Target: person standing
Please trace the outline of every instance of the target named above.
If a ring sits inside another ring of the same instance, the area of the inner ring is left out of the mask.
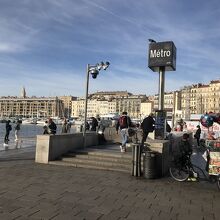
[[[141,127],[143,132],[141,146],[142,144],[142,148],[144,146],[144,142],[145,142],[147,138],[149,133],[154,131],[154,127],[155,121],[153,117],[155,115],[152,113],[150,113],[148,117],[145,118],[141,124]]]
[[[48,122],[48,126],[49,134],[56,134],[56,131],[57,127],[53,120],[50,118],[49,118]]]
[[[43,134],[49,134],[48,129],[48,121],[45,121],[45,123],[43,127]]]
[[[15,128],[15,141],[18,141],[19,139],[20,128],[21,122],[20,120],[17,120],[16,124],[14,130]]]
[[[122,114],[119,119],[116,125],[116,128],[117,134],[119,129],[120,131],[122,142],[121,147],[120,145],[121,152],[126,152],[126,144],[128,140],[128,127],[131,126],[131,120],[129,116],[127,116],[127,112],[122,112]]]
[[[12,127],[10,123],[12,121],[8,120],[6,123],[6,132],[4,140],[5,143],[7,144],[9,140],[9,136],[10,132],[12,129]]]
[[[99,118],[98,120],[99,122],[98,129],[97,127],[98,138],[99,144],[102,144],[106,142],[105,135],[104,137],[105,126],[104,121]]]
[[[183,132],[187,132],[188,131],[186,122],[183,122]]]
[[[67,121],[67,133],[70,133],[71,129],[71,123],[68,119]]]
[[[68,124],[66,119],[65,117],[62,123],[62,129],[61,133],[67,133],[67,124]]]
[[[194,137],[197,141],[197,145],[199,148],[200,144],[200,140],[201,130],[200,125],[197,125],[197,129],[195,134]]]
[[[96,130],[98,126],[98,122],[96,118],[94,117],[92,117],[91,127],[91,131],[96,131]]]

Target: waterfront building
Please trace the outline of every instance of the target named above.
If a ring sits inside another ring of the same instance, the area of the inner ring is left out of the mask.
[[[116,112],[118,112],[120,114],[125,111],[126,112],[128,112],[128,114],[131,118],[140,119],[141,117],[141,103],[147,100],[147,99],[146,95],[131,95],[129,96],[120,98],[116,98]]]
[[[181,110],[181,95],[180,91],[175,91],[171,92],[166,92],[164,95],[164,110],[166,111],[167,117],[168,120],[172,120],[173,124],[175,124],[175,122],[181,118],[181,115],[179,114],[179,110]],[[156,95],[150,97],[149,99],[153,101],[154,105],[153,110],[154,111],[158,110],[159,97],[157,93]]]
[[[132,95],[133,94],[126,91],[99,91],[101,92],[97,92],[89,95],[89,99],[95,99],[110,100],[118,98],[128,97]]]
[[[59,99],[62,100],[63,104],[63,113],[64,111],[63,115],[64,117],[69,118],[71,116],[72,110],[72,101],[76,100],[77,98],[73,96],[60,96]]]
[[[146,95],[134,95],[130,93],[122,91],[123,92],[117,91],[115,92],[99,92],[92,94],[90,94],[88,99],[87,114],[88,117],[95,117],[98,115],[105,115],[111,113],[116,113],[120,114],[124,111],[127,111],[130,117],[135,118],[140,118],[140,110],[141,102],[146,100]],[[85,100],[84,98],[78,98],[78,99],[72,102],[72,116],[74,117],[78,117],[80,118],[84,116]]]
[[[190,120],[191,115],[202,114],[206,113],[207,112],[213,112],[218,113],[220,108],[220,80],[213,80],[208,84],[202,84],[200,83],[188,86],[183,87],[181,90],[181,107],[182,111],[183,119],[188,120]]]
[[[10,97],[1,97],[0,100],[0,107],[1,117],[18,117],[16,116],[25,117],[57,117],[55,116],[62,117],[63,115],[63,105],[62,100],[58,99],[58,97],[29,97],[24,98],[18,97],[12,97],[8,96]]]
[[[30,97],[27,97],[25,88],[23,87],[21,91],[20,97],[14,96],[0,97],[0,106],[1,118],[6,117],[29,117],[27,118],[40,117],[46,118],[51,117],[63,117],[64,113],[64,106],[62,100],[57,97],[38,97],[34,96]]]
[[[140,117],[142,120],[149,115],[149,114],[153,112],[154,106],[154,102],[152,101],[147,100],[147,101],[142,102],[141,104]]]
[[[87,117],[96,117],[97,115],[102,116],[100,115],[105,115],[111,113],[115,113],[116,111],[116,101],[114,100],[111,101],[94,99],[88,99],[87,108]],[[76,100],[72,101],[72,117],[82,118],[84,117],[85,105],[85,99],[83,98],[79,98]]]

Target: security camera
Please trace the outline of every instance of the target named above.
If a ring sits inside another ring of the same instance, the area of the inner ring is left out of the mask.
[[[104,64],[103,65],[103,70],[105,70],[109,67],[110,63],[108,61]]]
[[[89,72],[91,73],[93,79],[97,78],[97,76],[99,73],[99,71],[95,69],[93,69]]]

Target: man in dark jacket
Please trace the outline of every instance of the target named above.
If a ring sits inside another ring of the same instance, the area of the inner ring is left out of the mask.
[[[154,131],[154,127],[155,121],[153,117],[154,116],[153,113],[150,113],[148,117],[145,118],[141,124],[141,127],[143,131],[142,142],[142,148],[144,144],[144,143],[146,140],[148,136],[149,132],[153,132]]]
[[[6,132],[4,140],[5,143],[7,144],[9,140],[9,136],[10,132],[12,129],[12,127],[10,123],[12,121],[8,120],[6,123]]]
[[[53,120],[50,118],[49,118],[48,122],[48,126],[49,134],[56,134],[56,131],[57,127]]]
[[[180,163],[181,161],[182,165],[185,165],[186,162],[190,157],[192,153],[192,147],[189,140],[189,134],[185,133],[184,133],[181,140],[179,144],[180,158]]]
[[[98,126],[98,122],[96,118],[94,117],[90,118],[92,119],[91,126],[91,131],[96,131],[96,130]]]

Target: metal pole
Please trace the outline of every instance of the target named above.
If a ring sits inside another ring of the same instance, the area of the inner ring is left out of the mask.
[[[158,108],[159,110],[163,110],[164,108],[164,93],[165,77],[165,69],[164,67],[160,67],[159,70],[159,91]]]
[[[174,92],[173,95],[173,109],[172,113],[173,111],[172,116],[172,126],[173,128],[175,124],[176,110],[176,103],[177,99],[176,95],[177,97],[177,92]]]
[[[86,89],[85,98],[85,102],[84,117],[84,125],[83,132],[84,144],[85,146],[85,141],[86,129],[87,115],[87,111],[88,95],[89,79],[89,64],[87,64],[86,79]]]

